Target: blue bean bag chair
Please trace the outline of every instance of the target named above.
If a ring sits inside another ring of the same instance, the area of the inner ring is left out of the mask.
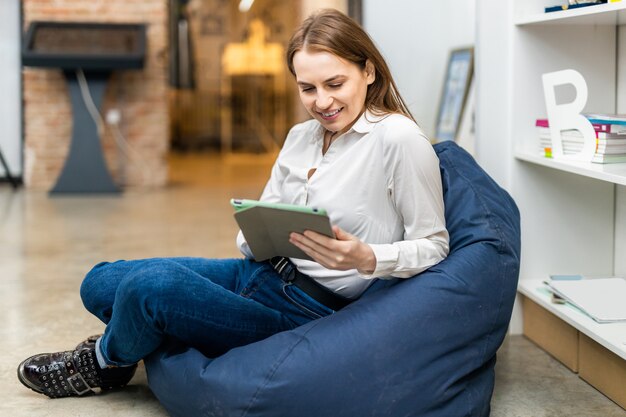
[[[435,145],[440,162],[451,251],[444,261],[412,279],[388,281],[380,280],[357,301],[337,313],[255,343],[234,349],[215,359],[209,359],[196,350],[179,346],[165,346],[145,360],[150,388],[170,414],[183,417],[212,416],[316,417],[425,416],[437,417],[488,416],[493,388],[496,352],[503,340],[510,320],[519,272],[520,248],[519,212],[512,198],[482,170],[468,153],[451,141]]]

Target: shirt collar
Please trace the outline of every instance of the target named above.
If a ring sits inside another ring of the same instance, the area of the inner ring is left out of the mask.
[[[354,124],[351,129],[359,133],[368,133],[372,131],[376,123],[383,119],[387,115],[377,115],[368,110],[366,110],[359,118]]]
[[[370,133],[373,129],[375,124],[387,116],[386,114],[381,115],[377,115],[368,110],[366,110],[357,120],[350,129],[346,133],[353,131],[363,134]],[[321,137],[323,138],[325,131],[324,127],[318,122],[318,129],[317,127],[318,135],[310,139],[314,142],[316,141]]]

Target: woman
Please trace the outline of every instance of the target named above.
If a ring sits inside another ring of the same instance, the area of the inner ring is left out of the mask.
[[[443,198],[438,160],[431,146],[410,115],[397,90],[384,59],[362,28],[340,12],[326,9],[308,18],[291,38],[286,60],[299,88],[300,99],[313,119],[291,128],[260,200],[323,207],[329,213],[335,234],[335,239],[308,231],[290,236],[290,241],[311,257],[313,261],[280,258],[264,262],[255,262],[241,232],[236,239],[245,259],[166,258],[102,263],[89,272],[80,289],[86,308],[106,324],[104,335],[81,342],[74,350],[30,357],[20,364],[17,375],[25,386],[51,397],[79,396],[93,391],[124,386],[132,378],[137,362],[161,346],[166,339],[174,338],[213,357],[234,347],[244,345],[333,313],[359,297],[376,278],[413,276],[440,262],[448,254],[448,235],[445,228]]]

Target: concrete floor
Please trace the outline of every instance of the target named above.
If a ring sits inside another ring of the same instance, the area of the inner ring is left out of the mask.
[[[171,162],[172,186],[162,190],[128,190],[121,196],[71,196],[50,198],[46,193],[20,190],[14,193],[7,184],[0,184],[0,305],[3,309],[0,326],[0,416],[14,417],[31,416],[129,416],[166,416],[165,412],[147,387],[145,372],[142,366],[127,390],[87,398],[50,400],[23,387],[15,377],[16,365],[27,356],[46,351],[66,350],[88,335],[102,332],[103,325],[83,309],[77,291],[83,276],[93,265],[102,260],[130,259],[157,256],[191,256],[222,257],[239,255],[234,243],[236,227],[228,201],[232,197],[257,198],[269,173],[271,158],[234,157],[225,162],[214,156],[173,156]],[[508,337],[499,355],[492,415],[496,417],[601,417],[626,416],[626,412],[521,336]]]
[[[599,392],[523,336],[509,336],[499,351],[496,369],[496,384],[492,401],[492,417],[626,417],[626,411]]]

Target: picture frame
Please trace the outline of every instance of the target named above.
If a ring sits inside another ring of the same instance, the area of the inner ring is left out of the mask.
[[[436,142],[446,141],[450,140],[454,141],[457,137],[460,125],[465,109],[470,86],[473,78],[474,55],[474,51],[473,47],[465,47],[451,50],[449,55],[437,116],[435,128],[435,136]]]
[[[476,85],[475,77],[472,77],[460,120],[455,139],[455,142],[469,152],[471,155],[475,156],[475,100],[476,91],[475,83]]]

